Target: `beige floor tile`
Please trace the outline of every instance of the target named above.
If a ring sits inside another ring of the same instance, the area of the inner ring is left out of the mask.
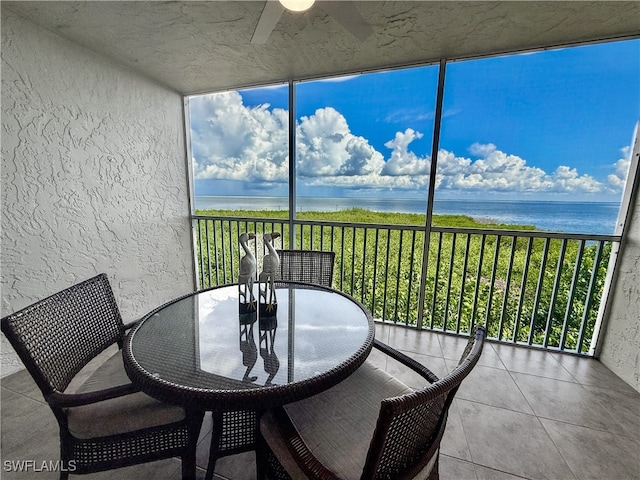
[[[482,354],[478,362],[478,365],[486,366],[498,369],[506,370],[506,368],[500,359],[494,348],[493,343],[485,342]]]
[[[3,388],[19,393],[34,400],[46,405],[46,402],[43,397],[42,393],[29,373],[24,369],[1,379],[0,384]]]
[[[384,343],[388,343],[388,340],[390,332],[394,327],[388,325],[381,322],[375,322],[375,338],[383,342]]]
[[[468,341],[467,337],[461,337],[450,335],[440,334],[438,337],[443,354],[444,358],[458,361],[460,358],[466,346]]]
[[[475,469],[476,475],[478,480],[518,480],[526,477],[516,476],[508,473],[485,467],[479,465],[475,465]]]
[[[440,480],[477,480],[474,466],[472,463],[441,454],[439,460],[439,476]]]
[[[520,390],[514,381],[510,372],[481,365],[477,365],[459,387],[456,397],[458,398],[525,413],[533,414],[533,411]],[[447,360],[447,365],[451,371],[458,363],[452,360]]]
[[[571,425],[550,420],[542,419],[542,423],[577,478],[597,480],[605,479],[610,480],[631,480],[640,478],[640,443],[630,438],[609,433]]]
[[[424,355],[439,357],[443,356],[441,347],[438,339],[439,335],[425,331],[417,331],[414,329],[402,327],[395,327],[390,331],[388,344],[397,349],[408,352],[418,353]]]
[[[471,455],[462,423],[456,399],[454,400],[449,410],[446,428],[441,443],[441,453],[450,457],[453,457],[460,460],[471,461]]]
[[[35,460],[39,462],[51,460],[55,461],[59,459],[59,430],[57,422],[50,408],[45,404],[35,401],[30,398],[6,389],[2,387],[2,408],[1,435],[2,455],[3,461],[10,460]]]
[[[588,386],[583,386],[589,393],[599,400],[601,404],[624,428],[628,436],[640,441],[640,393],[636,392],[628,394],[617,391],[604,388]]]
[[[567,480],[575,478],[573,474],[538,419],[534,416],[463,400],[458,400],[461,418],[473,462],[477,464],[514,475],[534,479]]]
[[[551,355],[544,351],[526,348],[515,348],[510,345],[494,345],[494,350],[508,371],[522,373],[572,382],[576,382],[575,378]]]
[[[216,475],[235,480],[255,480],[256,476],[256,460],[254,451],[221,458],[217,462],[215,471]]]
[[[614,433],[625,434],[623,426],[612,416],[593,393],[587,390],[580,384],[516,373],[512,373],[513,377],[537,416]]]
[[[581,384],[614,390],[630,394],[640,394],[615,374],[598,360],[591,358],[584,358],[574,355],[555,353],[548,354],[555,359]]]

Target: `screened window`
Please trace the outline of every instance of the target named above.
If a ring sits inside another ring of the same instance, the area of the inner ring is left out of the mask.
[[[190,97],[188,101],[195,202],[195,210],[266,211],[288,211],[289,146],[288,111],[288,85],[223,92]]]
[[[333,211],[357,207],[375,211],[425,214],[431,153],[438,70],[437,66],[420,67],[298,83],[296,87],[296,169],[297,211]]]
[[[640,39],[447,63],[441,125],[434,125],[439,66],[432,65],[295,83],[294,105],[289,105],[289,85],[256,88],[189,97],[188,102],[196,209],[288,210],[290,183],[295,182],[295,212],[316,211],[332,212],[357,207],[373,211],[426,214],[434,132],[440,132],[433,209],[435,225],[453,225],[444,214],[464,215],[481,224],[506,224],[551,231],[613,234],[629,166],[633,129],[640,116]],[[295,134],[295,173],[289,171],[289,136]],[[295,132],[289,132],[289,111],[295,112]]]
[[[609,234],[614,231],[630,157],[630,148],[634,127],[639,118],[640,92],[640,41],[627,41],[449,63],[447,67],[434,213],[461,213],[487,222],[533,226],[540,230]]]

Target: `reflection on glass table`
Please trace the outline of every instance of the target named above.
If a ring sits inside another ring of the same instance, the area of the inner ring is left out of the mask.
[[[123,350],[126,370],[134,384],[147,394],[164,402],[181,405],[191,409],[212,411],[214,416],[213,436],[207,478],[211,478],[217,457],[254,449],[257,421],[264,410],[306,398],[330,388],[346,378],[364,362],[372,347],[374,336],[374,326],[371,314],[352,297],[332,289],[294,282],[281,282],[277,288],[277,303],[274,308],[248,312],[240,300],[237,285],[228,285],[186,295],[158,308],[145,316],[127,336]]]

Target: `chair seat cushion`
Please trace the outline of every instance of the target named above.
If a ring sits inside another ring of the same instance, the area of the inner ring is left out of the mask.
[[[369,447],[375,428],[382,400],[412,392],[413,390],[381,369],[366,361],[356,372],[334,387],[313,397],[287,405],[285,409],[292,422],[311,451],[320,462],[339,477],[346,480],[360,478]],[[289,454],[277,433],[274,416],[265,415],[261,422],[261,431],[264,439],[285,468],[295,469],[291,458],[284,458]]]
[[[84,439],[101,437],[134,431],[180,421],[185,418],[185,413],[183,408],[170,405],[160,402],[141,392],[82,406],[67,409],[69,431],[77,438]],[[117,351],[92,374],[83,385],[78,388],[77,393],[84,393],[122,385],[130,384],[130,380],[126,374],[121,351]]]

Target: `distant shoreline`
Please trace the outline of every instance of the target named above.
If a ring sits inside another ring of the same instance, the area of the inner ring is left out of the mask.
[[[538,230],[572,233],[595,234],[614,234],[620,203],[610,202],[589,202],[546,200],[479,200],[463,199],[457,200],[435,199],[433,215],[460,215],[469,217],[481,224],[495,224],[533,226]],[[296,207],[299,212],[326,212],[333,213],[354,208],[361,208],[372,212],[426,215],[426,199],[419,200],[395,198],[352,198],[306,197],[297,197]],[[224,196],[207,195],[195,197],[195,209],[200,210],[216,210],[285,211],[289,209],[288,197]]]
[[[608,205],[619,205],[621,202],[600,201],[552,200],[540,200],[524,199],[502,200],[461,198],[459,199],[434,199],[435,203],[444,202],[475,203],[479,202],[486,203],[541,203],[545,204],[549,203],[560,204],[585,204]],[[426,205],[426,199],[414,198],[398,198],[376,197],[328,197],[306,196],[298,196],[297,199],[310,200],[321,200],[326,202],[334,200],[360,202],[358,201],[373,202],[383,202],[387,201],[394,202],[424,202]],[[230,199],[257,199],[288,202],[288,197],[274,196],[256,196],[234,195],[196,195],[195,198]]]

